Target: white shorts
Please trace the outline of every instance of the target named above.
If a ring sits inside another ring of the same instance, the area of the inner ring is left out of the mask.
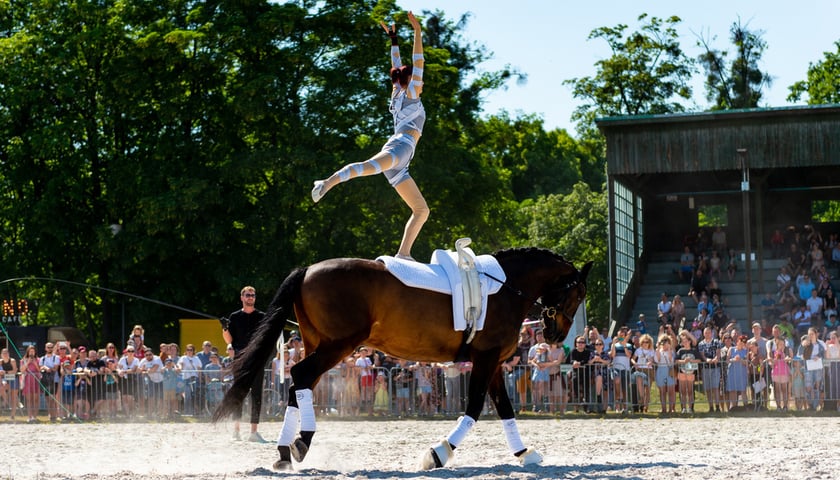
[[[391,186],[395,187],[400,183],[411,178],[408,169],[414,154],[416,144],[414,138],[408,134],[403,133],[393,135],[382,148],[382,152],[390,154],[394,159],[394,165],[383,171],[383,175],[387,178]]]

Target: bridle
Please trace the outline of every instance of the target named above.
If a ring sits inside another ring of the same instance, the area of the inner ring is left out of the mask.
[[[542,307],[540,315],[543,326],[545,326],[545,319],[550,319],[557,325],[557,315],[558,313],[571,324],[574,322],[574,317],[577,311],[577,307],[580,303],[583,300],[579,293],[577,293],[577,306],[573,307],[567,304],[567,296],[569,291],[573,290],[579,292],[578,286],[582,284],[576,273],[574,280],[562,287],[557,288],[556,291],[564,293],[559,295],[557,306],[545,306],[538,298],[535,304]],[[562,304],[564,309],[558,309]]]

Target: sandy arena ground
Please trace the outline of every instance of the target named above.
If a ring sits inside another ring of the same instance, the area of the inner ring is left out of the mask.
[[[346,421],[320,419],[309,455],[293,472],[275,473],[270,467],[277,458],[274,440],[280,428],[280,422],[262,423],[261,432],[272,441],[267,444],[231,441],[232,424],[186,423],[49,424],[0,424],[0,480],[108,479],[145,480],[263,479],[270,478],[331,479],[527,479],[567,478],[578,479],[659,479],[672,478],[706,480],[710,478],[753,479],[840,479],[840,416],[770,416],[601,419],[597,418],[523,419],[518,422],[525,445],[535,446],[545,457],[543,464],[521,467],[507,450],[499,420],[492,418],[480,420],[446,468],[422,472],[417,467],[422,453],[455,425],[453,420]]]

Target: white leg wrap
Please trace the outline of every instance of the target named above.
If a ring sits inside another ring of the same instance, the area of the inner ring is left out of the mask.
[[[508,419],[506,420],[502,420],[503,428],[507,443],[512,454],[515,454],[526,449],[521,439],[515,419]]]
[[[428,470],[445,466],[454,454],[451,446],[447,440],[443,438],[440,442],[429,449],[421,460],[421,469]]]
[[[468,433],[474,426],[476,421],[472,418],[466,415],[460,417],[456,426],[447,436],[447,440],[451,446],[456,447],[462,442]]]
[[[297,433],[300,421],[300,412],[298,408],[291,406],[287,406],[284,417],[284,420],[282,428],[277,440],[277,446],[289,446],[294,439]]]
[[[536,464],[541,463],[543,459],[542,455],[532,448],[526,448],[523,443],[519,434],[517,425],[515,419],[509,419],[507,420],[502,420],[505,435],[510,451],[515,455],[519,452],[523,452],[517,457],[522,465]]]
[[[313,405],[312,389],[304,389],[296,391],[296,396],[298,407],[300,410],[300,427],[301,431],[316,431],[316,420]]]
[[[542,455],[532,448],[528,448],[527,450],[518,457],[521,464],[524,465],[537,464],[541,463],[543,459]]]

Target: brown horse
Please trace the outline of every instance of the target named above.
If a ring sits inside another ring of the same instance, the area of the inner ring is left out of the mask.
[[[588,263],[579,271],[561,256],[544,249],[525,248],[500,251],[494,254],[506,276],[503,288],[488,299],[484,327],[463,350],[463,332],[453,330],[452,296],[408,287],[387,271],[383,263],[364,259],[330,259],[292,272],[279,288],[250,344],[233,363],[234,383],[214,414],[214,422],[239,411],[255,376],[273,353],[276,342],[294,308],[306,354],[305,358],[291,369],[293,384],[278,443],[280,458],[273,466],[279,470],[292,469],[291,459],[301,462],[308,451],[315,429],[315,416],[312,401],[312,390],[322,375],[348,356],[362,343],[397,357],[416,361],[439,362],[453,361],[459,353],[465,354],[473,366],[468,387],[468,400],[465,413],[448,437],[426,452],[422,465],[426,469],[444,466],[482,412],[485,396],[489,394],[502,421],[509,449],[524,464],[541,462],[542,456],[522,443],[516,425],[513,408],[506,391],[499,365],[514,354],[521,322],[535,303],[542,306],[545,339],[550,342],[562,342],[571,327],[574,315],[586,292],[585,280],[593,262]]]

